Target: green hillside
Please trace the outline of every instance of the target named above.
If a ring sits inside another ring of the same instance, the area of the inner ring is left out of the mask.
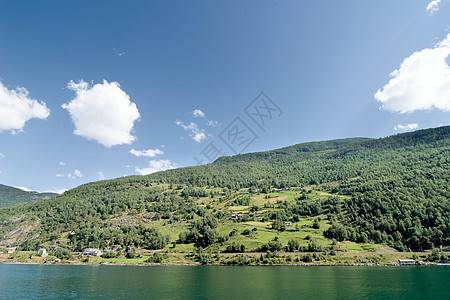
[[[0,208],[14,205],[29,202],[40,200],[49,199],[58,195],[59,194],[53,193],[47,193],[29,192],[16,188],[0,184]]]
[[[185,253],[187,259],[192,255],[202,262],[218,262],[225,253],[271,253],[275,251],[297,252],[301,251],[322,253],[378,251],[419,251],[450,245],[450,127],[441,127],[376,139],[359,138],[301,144],[276,150],[221,158],[209,165],[176,169],[143,176],[133,176],[83,185],[51,199],[0,209],[0,246],[18,245],[25,250],[34,248],[36,244],[55,245],[76,252],[88,247],[118,249],[117,256],[129,247],[142,252],[161,249],[168,253]]]

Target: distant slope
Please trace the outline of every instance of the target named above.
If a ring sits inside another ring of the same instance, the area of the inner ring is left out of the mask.
[[[58,195],[59,194],[53,193],[40,193],[32,191],[31,192],[27,192],[20,189],[0,184],[0,208],[29,202],[40,200],[49,199]]]

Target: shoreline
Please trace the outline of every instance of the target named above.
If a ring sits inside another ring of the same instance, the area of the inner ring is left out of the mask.
[[[46,265],[59,266],[137,266],[141,267],[150,266],[180,266],[197,267],[206,266],[241,267],[245,266],[252,267],[280,267],[284,266],[291,267],[408,267],[415,266],[413,267],[430,266],[450,266],[450,263],[435,263],[429,262],[413,265],[402,265],[395,263],[390,264],[388,263],[381,264],[373,263],[345,263],[341,264],[333,263],[335,264],[320,263],[316,264],[312,263],[310,264],[306,263],[298,264],[249,264],[245,265],[231,264],[206,264],[170,263],[116,263],[106,262],[94,263],[72,262],[46,262],[42,263],[32,262],[4,261],[0,261],[0,264],[9,265],[41,265],[48,266]]]

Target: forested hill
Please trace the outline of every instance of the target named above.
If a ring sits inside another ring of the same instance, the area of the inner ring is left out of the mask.
[[[230,157],[222,157],[218,159],[215,163],[225,163],[249,161],[255,161],[269,159],[278,158],[286,156],[294,156],[299,153],[312,152],[316,152],[334,149],[350,144],[355,144],[370,140],[372,139],[366,138],[349,138],[347,139],[341,139],[326,141],[304,143],[286,147],[274,150],[263,152],[251,153],[238,155]]]
[[[436,156],[445,161],[449,146],[450,126],[421,130],[414,132],[400,134],[380,139],[365,139],[359,138],[309,143],[301,144],[266,152],[254,153],[220,158],[211,165],[183,168],[147,175],[146,179],[150,181],[172,183],[182,183],[200,186],[208,186],[227,187],[233,189],[239,188],[276,186],[278,187],[328,183],[361,176],[360,180],[366,183],[369,178],[372,180],[374,174],[379,174],[378,180],[397,180],[394,175],[400,175],[402,169],[407,169],[405,175],[414,168],[416,172],[425,171],[425,161],[420,160],[420,152],[426,157],[431,156],[436,160]],[[439,149],[443,149],[441,153],[434,153]],[[438,164],[439,169],[443,171]]]
[[[222,232],[236,223],[229,220],[233,213],[240,213],[243,217],[238,221],[265,229],[269,221],[273,232],[282,232],[284,221],[300,226],[314,218],[318,223],[317,240],[332,246],[332,240],[384,244],[402,250],[428,249],[450,244],[450,126],[400,134],[382,139],[359,138],[301,144],[272,151],[221,158],[209,165],[176,169],[143,176],[133,176],[87,184],[64,193],[56,198],[0,209],[0,245],[22,244],[23,249],[31,248],[36,243],[56,241],[79,250],[85,247],[104,247],[114,245],[142,247],[148,249],[165,248],[169,240],[205,247],[216,246],[223,250],[235,242],[241,242],[250,250],[263,249],[263,244],[251,239],[247,240]],[[168,228],[173,228],[168,237],[161,234]],[[280,189],[282,194],[273,193]]]
[[[13,205],[34,201],[46,199],[49,199],[58,195],[59,194],[53,193],[40,193],[31,191],[31,192],[24,191],[20,189],[0,184],[0,208]]]

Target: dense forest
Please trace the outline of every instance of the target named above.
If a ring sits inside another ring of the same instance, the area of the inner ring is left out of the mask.
[[[246,237],[251,236],[253,232],[225,232],[220,225],[250,222],[245,224],[271,224],[271,231],[284,232],[288,224],[301,224],[301,220],[315,220],[311,228],[319,230],[323,238],[335,242],[346,241],[387,245],[401,251],[421,250],[450,245],[450,127],[440,127],[376,139],[357,138],[300,144],[276,150],[221,158],[209,165],[176,169],[143,176],[133,176],[82,185],[55,198],[0,209],[0,245],[20,244],[23,249],[30,249],[40,243],[57,241],[78,252],[87,247],[111,247],[115,245],[148,249],[162,249],[171,243],[190,244],[204,248],[219,244],[224,252],[265,251],[269,249],[299,249],[298,241],[291,240],[285,246],[276,240],[261,244],[239,243]],[[177,228],[175,237],[160,230],[163,223]],[[274,191],[283,191],[287,196],[270,203]],[[229,220],[238,208],[244,214],[237,220]],[[309,251],[317,248],[310,240]]]

